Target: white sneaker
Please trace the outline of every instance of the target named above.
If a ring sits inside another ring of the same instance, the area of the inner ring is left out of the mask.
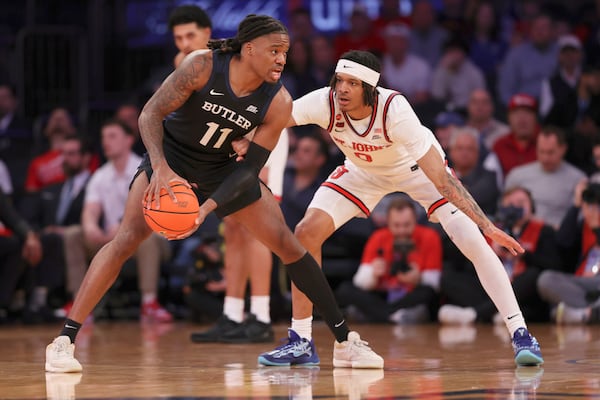
[[[72,372],[82,372],[82,365],[74,358],[74,352],[75,346],[71,342],[69,336],[59,336],[50,344],[46,347],[46,357],[45,370],[48,372],[59,372],[63,373]]]
[[[441,306],[438,312],[438,319],[440,323],[447,324],[470,324],[475,322],[476,316],[476,312],[473,308],[469,307],[461,307],[454,305],[446,304]]]
[[[75,391],[75,386],[80,383],[82,377],[82,373],[60,374],[47,372],[45,376],[46,380],[46,388],[47,400],[76,400]]]
[[[347,340],[341,343],[334,341],[333,363],[334,367],[359,368],[382,369],[384,366],[384,361],[382,357],[377,354],[369,347],[367,342],[362,340],[357,332],[351,331],[348,335]]]

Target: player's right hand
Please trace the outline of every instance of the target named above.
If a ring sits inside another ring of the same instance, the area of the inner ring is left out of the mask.
[[[169,183],[172,182],[181,182],[189,188],[192,188],[189,182],[178,175],[171,169],[165,161],[165,162],[158,167],[154,169],[149,184],[144,193],[143,201],[143,205],[148,208],[156,209],[160,209],[160,195],[161,189],[165,189],[174,202],[176,203],[177,199]]]
[[[518,241],[491,223],[487,228],[483,231],[484,235],[506,248],[513,256],[523,253],[525,251]]]

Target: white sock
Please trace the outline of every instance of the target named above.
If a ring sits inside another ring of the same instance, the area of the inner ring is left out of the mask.
[[[240,298],[236,298],[229,296],[225,296],[223,310],[224,315],[234,322],[240,323],[243,321],[244,313],[244,299]]]
[[[271,323],[270,314],[270,296],[250,296],[250,312],[255,315],[258,321],[265,323]]]
[[[521,312],[519,312],[505,316],[503,318],[505,322],[512,339],[516,330],[520,328],[527,328],[524,318]]]
[[[142,294],[142,304],[147,304],[152,303],[156,301],[157,297],[155,293],[146,293]]]
[[[296,319],[292,318],[291,329],[295,331],[299,336],[308,340],[312,340],[312,323],[313,317],[312,316],[302,319]]]

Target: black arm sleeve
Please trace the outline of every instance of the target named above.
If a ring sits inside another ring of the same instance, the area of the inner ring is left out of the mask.
[[[25,220],[19,216],[9,200],[8,196],[0,189],[0,220],[10,229],[16,233],[21,239],[25,239],[27,233],[31,230],[29,226]]]
[[[247,154],[244,160],[238,162],[233,172],[224,180],[210,197],[219,206],[234,199],[257,183],[259,173],[269,157],[270,151],[261,146],[251,142],[250,143]]]

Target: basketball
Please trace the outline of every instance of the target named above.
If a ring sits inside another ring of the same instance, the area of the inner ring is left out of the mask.
[[[143,205],[143,212],[145,221],[152,230],[168,238],[171,238],[189,231],[194,227],[195,220],[198,215],[199,209],[199,204],[195,193],[189,188],[181,182],[171,182],[170,185],[173,190],[178,202],[174,202],[165,189],[161,189],[160,196],[160,209],[154,209]]]

